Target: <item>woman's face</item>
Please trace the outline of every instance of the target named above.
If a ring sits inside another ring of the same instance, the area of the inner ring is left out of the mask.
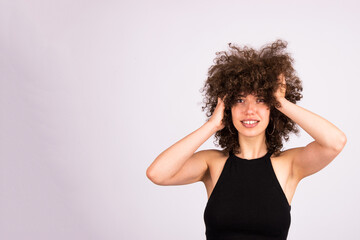
[[[262,97],[258,97],[252,94],[248,94],[247,96],[241,95],[237,98],[235,104],[233,105],[231,110],[232,114],[232,120],[235,127],[238,130],[239,134],[249,137],[252,137],[264,134],[269,122],[270,110]]]

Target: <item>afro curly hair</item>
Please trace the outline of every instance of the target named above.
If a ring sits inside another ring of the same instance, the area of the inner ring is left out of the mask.
[[[299,130],[297,124],[277,109],[280,105],[274,95],[279,86],[278,75],[283,74],[286,80],[286,89],[285,98],[294,104],[302,98],[301,90],[303,90],[301,81],[298,77],[292,65],[294,60],[286,50],[287,42],[279,39],[274,42],[265,45],[258,50],[256,50],[247,46],[241,47],[235,44],[229,43],[229,51],[216,52],[214,63],[208,70],[208,76],[203,88],[199,92],[205,92],[203,103],[202,111],[207,110],[206,116],[210,119],[217,105],[217,101],[218,97],[224,100],[225,107],[224,112],[224,116],[222,121],[225,127],[215,133],[215,145],[221,147],[224,153],[240,153],[240,144],[238,140],[238,132],[232,123],[231,109],[240,93],[245,95],[250,94],[254,94],[263,97],[266,104],[270,109],[270,121],[265,132],[267,149],[278,156],[283,146],[283,140],[288,141],[290,132],[298,134]]]

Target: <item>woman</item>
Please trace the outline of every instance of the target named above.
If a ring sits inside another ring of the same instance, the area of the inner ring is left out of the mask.
[[[288,43],[278,40],[271,44],[266,45],[257,51],[246,46],[242,48],[229,43],[230,51],[217,53],[215,64],[209,69],[208,78],[205,84],[206,98],[204,109],[208,108],[208,121],[198,129],[174,144],[159,155],[147,170],[147,177],[157,185],[181,185],[202,181],[207,189],[208,200],[204,213],[207,239],[286,239],[290,225],[291,202],[297,186],[302,179],[323,169],[341,152],[346,142],[346,135],[327,120],[297,105],[296,102],[302,98],[302,87],[301,82],[292,66],[293,60],[285,50]],[[283,140],[288,141],[290,133],[298,133],[298,125],[315,139],[305,146],[282,151]],[[223,150],[210,149],[195,152],[213,133]]]

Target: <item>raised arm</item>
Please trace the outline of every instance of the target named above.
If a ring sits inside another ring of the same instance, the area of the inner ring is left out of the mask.
[[[305,177],[315,173],[319,171],[326,166],[341,152],[345,145],[347,140],[345,134],[333,124],[320,116],[285,99],[285,93],[286,89],[284,85],[277,90],[276,97],[282,106],[277,109],[295,122],[311,136],[315,140],[304,147],[291,149],[291,153],[293,164],[293,174],[300,180]],[[285,84],[285,77],[281,74],[279,78],[282,84]]]
[[[203,143],[215,133],[225,127],[222,123],[224,107],[223,101],[218,97],[218,103],[210,120],[208,121],[198,129],[177,142],[161,153],[152,163],[147,169],[146,174],[149,179],[156,184],[161,185],[177,185],[193,183],[201,180],[208,168],[206,160],[212,150],[205,150],[194,153]]]

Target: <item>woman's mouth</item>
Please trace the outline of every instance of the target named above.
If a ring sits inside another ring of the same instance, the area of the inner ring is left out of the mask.
[[[246,128],[250,128],[255,127],[258,123],[260,121],[252,120],[244,120],[246,121],[241,121],[242,125],[246,127]]]

